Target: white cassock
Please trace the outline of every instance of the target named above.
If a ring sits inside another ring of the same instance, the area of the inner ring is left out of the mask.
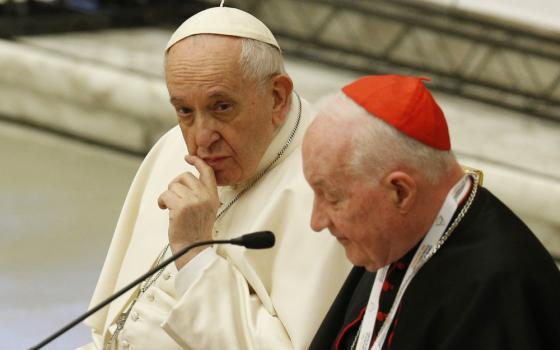
[[[215,224],[213,239],[226,239],[254,231],[269,230],[276,234],[276,246],[266,250],[248,250],[242,247],[222,245],[205,250],[183,268],[178,275],[174,264],[169,265],[149,289],[137,299],[121,332],[111,348],[148,350],[197,349],[307,349],[314,335],[351,267],[342,248],[330,234],[313,232],[309,226],[313,195],[302,174],[301,145],[304,132],[311,120],[310,106],[302,100],[301,118],[297,127],[299,100],[294,93],[288,117],[259,164],[259,173],[272,162],[295,130],[293,139],[282,156],[264,176],[235,202]],[[143,162],[131,186],[91,303],[95,305],[149,269],[168,242],[168,212],[158,208],[157,199],[174,177],[185,171],[197,172],[182,159],[187,151],[179,129],[175,127],[160,139]],[[94,341],[80,349],[102,349],[116,327],[115,322],[135,297],[137,290],[129,292],[84,322],[92,329]],[[245,186],[220,186],[218,190],[223,209]]]

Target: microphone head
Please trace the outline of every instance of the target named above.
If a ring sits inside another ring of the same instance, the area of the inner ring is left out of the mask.
[[[234,244],[243,246],[249,249],[264,249],[273,247],[275,243],[275,237],[273,233],[269,231],[261,231],[257,232],[243,235],[235,239],[231,240],[231,243]]]

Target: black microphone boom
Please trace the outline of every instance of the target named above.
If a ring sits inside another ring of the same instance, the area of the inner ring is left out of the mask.
[[[201,246],[215,244],[229,244],[240,245],[250,249],[265,249],[274,246],[275,240],[274,234],[269,231],[261,231],[253,233],[247,234],[230,240],[214,240],[197,242],[183,248],[169,258],[165,260],[141,276],[136,279],[102,302],[74,320],[35,346],[28,350],[35,350],[40,349],[81,322],[119,297],[149,277],[165,267],[192,249]]]

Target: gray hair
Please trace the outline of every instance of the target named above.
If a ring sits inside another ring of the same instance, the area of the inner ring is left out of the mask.
[[[244,78],[256,82],[260,85],[264,84],[270,78],[275,75],[282,74],[286,74],[282,54],[277,48],[269,44],[252,39],[246,38],[241,38],[240,68]]]
[[[421,174],[432,184],[436,184],[449,174],[450,169],[458,164],[452,151],[443,151],[428,146],[406,135],[380,119],[372,116],[364,109],[341,92],[337,95],[328,97],[322,100],[319,105],[320,114],[333,118],[339,118],[354,119],[360,126],[352,129],[353,133],[351,138],[353,153],[348,165],[352,172],[358,175],[370,176],[379,180],[384,174],[399,167],[414,170]]]

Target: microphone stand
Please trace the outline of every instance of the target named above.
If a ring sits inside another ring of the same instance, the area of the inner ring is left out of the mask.
[[[29,350],[36,350],[40,349],[84,320],[120,296],[128,291],[141,282],[180,257],[190,250],[200,246],[214,244],[227,244],[244,245],[244,241],[238,238],[230,240],[211,240],[198,242],[187,246],[183,248],[169,258],[165,260],[158,265],[142,275],[121,289],[117,292],[71,322],[35,346],[30,348]]]

